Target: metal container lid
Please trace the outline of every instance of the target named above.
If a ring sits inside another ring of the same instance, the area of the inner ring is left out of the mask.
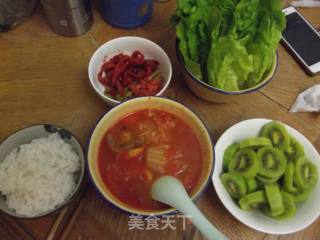
[[[81,6],[89,4],[89,1],[91,0],[41,0],[42,4],[47,5],[49,5],[55,8],[60,9],[67,10],[65,9],[70,9],[70,10],[75,8],[79,8]]]

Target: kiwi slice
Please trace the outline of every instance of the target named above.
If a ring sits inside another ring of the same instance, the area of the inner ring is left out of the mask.
[[[305,155],[304,150],[301,144],[292,136],[290,136],[290,144],[287,150],[285,151],[285,155],[286,155],[288,160],[294,161]]]
[[[284,208],[282,198],[279,187],[277,184],[266,184],[265,186],[265,190],[268,201],[268,208],[266,209],[267,215],[269,215],[268,213],[270,210],[270,216],[274,217],[277,216],[281,215],[284,211]]]
[[[240,208],[247,211],[251,210],[256,209],[267,203],[267,198],[265,192],[266,191],[261,190],[251,193],[250,193],[241,198],[240,197],[239,204]]]
[[[242,197],[246,194],[247,190],[247,185],[245,179],[241,176],[235,174],[229,173],[225,173],[220,177],[222,182],[222,183],[228,192],[232,197],[237,199]]]
[[[287,164],[287,168],[284,174],[284,187],[288,192],[293,193],[297,192],[299,190],[293,185],[294,169],[294,163],[292,162],[290,162]]]
[[[314,187],[316,185],[318,177],[317,170],[316,166],[310,161],[305,157],[300,157],[302,158],[297,159],[294,168],[294,176],[293,180],[296,186],[301,190],[310,189]]]
[[[308,190],[299,191],[295,193],[293,193],[293,195],[295,203],[301,203],[306,201],[309,197],[311,195],[312,189],[306,189]]]
[[[250,193],[256,191],[258,187],[258,181],[254,178],[249,178],[251,179],[246,179],[247,185],[247,192]]]
[[[274,183],[278,181],[280,177],[273,178],[269,178],[261,175],[259,173],[256,177],[259,181],[265,184],[269,184]]]
[[[247,148],[256,148],[266,146],[271,146],[272,144],[269,138],[263,137],[251,137],[244,140],[243,140],[239,143],[240,149]]]
[[[283,220],[292,218],[295,215],[296,211],[296,206],[294,198],[290,193],[285,192],[281,192],[282,199],[284,208],[284,212],[280,215],[273,217],[278,220]]]
[[[251,178],[255,177],[260,168],[260,165],[256,154],[253,150],[249,149],[240,149],[236,154],[234,158],[230,161],[228,168],[230,172],[234,172],[238,174],[247,178]]]
[[[287,164],[287,160],[283,152],[279,149],[268,146],[259,149],[257,154],[260,165],[259,175],[260,175],[267,178],[273,179],[278,178],[285,172]]]
[[[234,143],[230,145],[229,145],[224,152],[223,159],[223,170],[226,171],[228,170],[228,166],[230,161],[232,160],[239,149],[239,145],[238,143]]]
[[[278,122],[274,121],[272,121],[264,126],[262,129],[261,134],[262,137],[266,137],[270,139],[274,147],[276,147],[284,151],[285,151],[289,148],[290,142],[290,138],[288,133],[284,125]]]
[[[315,164],[305,157],[303,146],[293,136],[289,135],[284,125],[279,122],[274,121],[265,125],[262,129],[258,137],[251,137],[229,145],[224,152],[223,159],[223,171],[228,173],[222,174],[220,178],[225,188],[234,199],[237,200],[240,208],[246,211],[257,209],[264,211],[264,213],[274,219],[279,220],[292,218],[296,213],[296,205],[307,200],[316,184],[318,179],[318,173]]]

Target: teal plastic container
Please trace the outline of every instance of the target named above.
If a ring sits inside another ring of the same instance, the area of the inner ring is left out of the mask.
[[[99,0],[98,3],[99,10],[102,16],[107,22],[116,27],[123,28],[132,28],[140,26],[144,24],[149,21],[152,15],[153,9],[153,0]]]

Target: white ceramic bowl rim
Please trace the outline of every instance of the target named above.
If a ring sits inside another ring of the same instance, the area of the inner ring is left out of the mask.
[[[72,133],[68,130],[55,124],[51,124],[47,123],[43,124],[42,123],[38,123],[21,128],[20,128],[11,133],[1,141],[0,146],[4,143],[9,139],[16,136],[18,134],[22,131],[33,128],[38,127],[43,127],[49,134],[49,132],[46,128],[46,126],[53,127],[56,129],[62,130],[63,132],[58,134],[67,134],[66,138],[73,138],[80,148],[81,152],[79,153],[83,156],[83,161],[81,163],[81,168],[79,172],[79,178],[74,190],[73,191],[71,195],[61,204],[55,208],[42,213],[36,216],[31,217],[15,214],[14,215],[0,208],[0,211],[6,215],[20,219],[36,219],[44,217],[52,214],[59,211],[71,203],[77,196],[81,189],[85,173],[85,158],[84,149],[78,138]],[[80,160],[80,162],[82,158],[79,155]],[[78,151],[77,154],[79,154]]]
[[[231,144],[232,142],[237,141],[250,136],[255,136],[251,132],[259,131],[263,125],[274,120],[266,119],[248,119],[235,124],[226,130],[219,138],[215,146],[215,156],[214,171],[212,177],[212,181],[216,192],[220,200],[228,211],[237,219],[246,225],[258,231],[271,234],[287,234],[299,231],[307,227],[315,221],[320,216],[320,205],[313,204],[311,209],[310,202],[306,202],[297,206],[297,214],[306,214],[297,218],[297,215],[291,219],[280,221],[274,220],[257,211],[243,211],[236,205],[221,183],[220,176],[222,172],[222,160],[224,149],[228,146],[225,146],[227,142]],[[310,155],[315,157],[309,159],[316,164],[320,171],[320,157],[318,152],[309,140],[297,130],[287,124],[283,123],[286,127],[289,133],[293,135],[304,147],[306,151],[306,156],[310,157]],[[315,188],[312,197],[316,194],[320,196],[320,179]],[[317,198],[311,197],[307,201],[315,202]],[[250,129],[250,131],[244,132],[240,130],[243,128]],[[241,139],[237,138],[241,135]]]
[[[140,37],[132,36],[126,36],[124,37],[118,37],[106,42],[97,48],[93,55],[92,56],[89,62],[88,75],[92,86],[101,98],[106,99],[114,105],[124,102],[125,101],[119,101],[114,99],[107,96],[102,92],[98,89],[91,78],[91,74],[93,71],[93,65],[94,59],[98,56],[100,51],[106,46],[114,43],[120,40],[129,40],[127,41],[134,40],[138,40],[143,41],[151,45],[155,48],[162,54],[165,56],[168,62],[169,67],[168,72],[168,79],[162,87],[161,90],[154,96],[160,96],[168,87],[170,83],[172,76],[172,65],[170,59],[167,54],[159,45],[152,41],[148,39]],[[96,72],[94,77],[96,77]],[[126,99],[129,100],[131,99]]]
[[[179,50],[178,45],[178,40],[176,40],[176,52],[179,61],[182,66],[184,71],[189,75],[192,80],[200,84],[210,90],[213,90],[220,93],[230,95],[240,95],[250,93],[258,90],[264,86],[273,79],[274,76],[276,72],[278,65],[278,52],[276,51],[275,57],[274,59],[275,63],[274,63],[269,71],[266,79],[255,86],[247,89],[236,91],[229,91],[217,88],[208,84],[207,83],[196,78],[192,72],[187,68],[185,64],[182,56]]]

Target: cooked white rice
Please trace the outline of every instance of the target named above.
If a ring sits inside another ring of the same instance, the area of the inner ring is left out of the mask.
[[[31,143],[22,145],[16,149],[12,150],[0,164],[0,192],[6,196],[6,203],[8,207],[15,210],[17,214],[23,215],[31,217],[36,216],[53,209],[64,202],[70,195],[76,186],[76,180],[75,172],[79,171],[80,167],[80,162],[79,157],[71,145],[63,140],[58,133],[54,133],[46,137],[33,140]]]

